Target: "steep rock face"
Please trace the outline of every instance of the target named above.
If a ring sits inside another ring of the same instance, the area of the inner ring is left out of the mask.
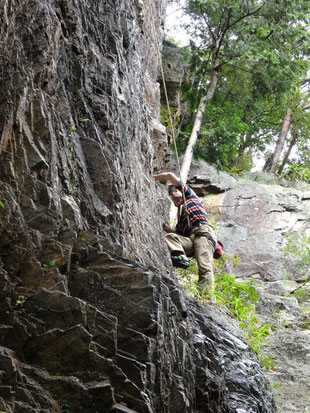
[[[189,66],[184,57],[185,53],[183,49],[178,47],[167,41],[163,42],[162,55],[162,70],[159,71],[159,77],[161,96],[161,105],[163,108],[167,108],[167,96],[168,98],[169,104],[171,111],[172,119],[174,120],[176,129],[185,127],[189,124],[192,117],[192,113],[187,102],[182,99],[181,86],[189,80]],[[166,124],[169,124],[168,119],[166,119]],[[167,125],[168,131],[169,133],[169,129]]]
[[[158,121],[159,89],[156,83],[161,22],[166,1],[155,0],[61,1],[1,0],[0,5],[0,257],[0,409],[9,413],[46,412],[207,412],[221,413],[230,412],[267,413],[275,411],[273,401],[255,355],[224,315],[186,298],[173,278],[159,218],[168,211],[166,193],[152,178],[152,173],[165,167],[167,160],[166,134]]]
[[[162,65],[164,76],[165,81],[165,85],[167,90],[169,102],[173,108],[177,108],[180,103],[180,92],[179,88],[186,80],[188,76],[188,65],[184,60],[184,52],[179,48],[169,42],[165,41],[163,45],[162,54]],[[166,105],[166,100],[163,83],[162,74],[160,70],[159,77],[161,85],[161,99],[162,105]]]
[[[9,190],[18,194],[17,202],[28,227],[35,230],[56,232],[55,227],[70,222],[73,230],[81,229],[103,234],[112,241],[121,245],[129,255],[148,263],[156,261],[159,254],[165,257],[165,249],[154,245],[147,235],[154,229],[153,217],[157,212],[155,205],[156,193],[151,174],[154,168],[162,169],[165,163],[166,137],[162,128],[157,122],[159,107],[159,88],[156,83],[160,35],[161,20],[165,1],[105,1],[72,1],[67,2],[15,1],[3,1],[1,5],[1,90],[0,94],[1,174],[9,186],[1,202],[9,202],[10,197],[17,198]],[[133,210],[132,220],[127,212]]]
[[[93,254],[91,258],[71,274],[69,287],[71,295],[58,291],[43,290],[32,296],[20,307],[7,312],[2,320],[5,324],[1,338],[6,347],[1,347],[2,379],[0,406],[7,411],[61,412],[64,405],[74,412],[211,412],[223,413],[238,412],[241,407],[250,413],[274,411],[257,361],[251,349],[236,335],[236,331],[222,313],[201,308],[195,301],[186,300],[172,278],[160,277],[135,263],[124,260],[108,252]]]
[[[161,277],[136,263],[126,260],[106,249],[99,238],[91,238],[86,234],[74,247],[74,254],[79,257],[81,263],[74,263],[62,282],[53,288],[52,282],[56,272],[54,267],[46,269],[41,281],[45,286],[29,296],[15,296],[23,290],[10,284],[6,272],[2,271],[2,284],[5,288],[1,303],[1,364],[0,407],[8,412],[60,412],[67,408],[75,412],[118,412],[125,411],[148,412],[236,412],[241,406],[246,407],[248,412],[270,412],[274,409],[256,358],[249,346],[244,344],[224,315],[200,306],[184,297],[178,285],[170,277]]]

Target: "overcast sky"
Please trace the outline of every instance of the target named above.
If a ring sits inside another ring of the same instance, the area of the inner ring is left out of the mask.
[[[189,22],[189,18],[183,14],[181,9],[180,4],[171,4],[167,6],[166,21],[166,29],[167,37],[171,36],[180,46],[186,46],[189,42],[188,37],[185,30],[181,26],[183,22],[183,24]],[[181,5],[185,1],[180,1]]]

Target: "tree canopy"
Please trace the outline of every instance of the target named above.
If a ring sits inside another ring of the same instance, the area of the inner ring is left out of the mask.
[[[187,56],[191,72],[190,82],[183,86],[183,98],[187,99],[194,114],[199,111],[202,98],[208,95],[202,118],[194,151],[194,157],[202,158],[222,169],[230,169],[234,167],[250,168],[252,154],[263,153],[277,141],[282,131],[284,117],[289,107],[291,117],[282,149],[284,157],[284,150],[289,148],[289,139],[293,134],[294,127],[298,124],[298,131],[294,145],[298,152],[304,152],[307,147],[310,128],[307,99],[309,95],[309,80],[307,74],[309,67],[309,34],[306,29],[309,19],[309,8],[306,0],[272,0],[268,1],[256,0],[186,0],[185,13],[192,19],[187,28],[190,40]],[[179,136],[178,145],[181,152],[185,150],[192,125],[188,125]],[[209,92],[213,83],[212,96]]]

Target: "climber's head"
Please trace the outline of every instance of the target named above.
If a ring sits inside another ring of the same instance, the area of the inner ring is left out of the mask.
[[[175,186],[171,185],[169,188],[169,195],[170,195],[173,202],[176,207],[179,207],[183,202],[183,197],[181,191]]]

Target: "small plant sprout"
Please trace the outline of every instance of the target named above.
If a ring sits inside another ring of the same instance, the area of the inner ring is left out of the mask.
[[[4,208],[4,204],[0,201],[0,205],[3,209]]]
[[[51,268],[56,266],[56,261],[54,260],[52,261],[47,264],[43,264],[43,267],[46,268]]]
[[[21,295],[17,298],[15,306],[16,308],[22,310],[23,312],[23,308],[26,301],[26,298],[22,295]]]

